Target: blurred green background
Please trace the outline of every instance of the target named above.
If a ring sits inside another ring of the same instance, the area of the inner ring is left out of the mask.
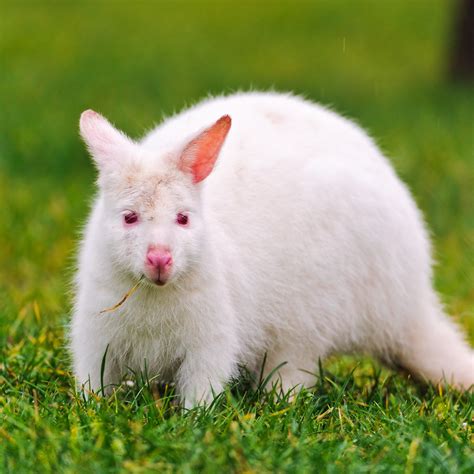
[[[474,87],[447,80],[456,2],[445,0],[388,1],[372,0],[288,1],[244,1],[26,2],[18,1],[2,2],[0,17],[0,199],[3,210],[0,227],[0,384],[9,381],[8,395],[0,396],[0,408],[9,406],[9,427],[22,437],[18,422],[26,423],[38,413],[34,389],[47,401],[62,396],[58,410],[70,401],[71,381],[63,331],[70,307],[69,291],[76,243],[94,191],[94,171],[78,135],[78,117],[85,108],[98,110],[133,137],[141,136],[164,117],[206,96],[244,89],[272,89],[294,92],[330,106],[361,124],[374,137],[413,192],[433,234],[436,262],[436,284],[452,316],[461,323],[474,341]],[[412,445],[394,442],[393,463]],[[53,430],[58,413],[52,412],[47,430]],[[37,385],[32,385],[30,373],[37,373]],[[23,391],[28,382],[34,390]]]

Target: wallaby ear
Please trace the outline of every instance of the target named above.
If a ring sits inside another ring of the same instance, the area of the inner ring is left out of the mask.
[[[134,142],[122,132],[113,127],[111,123],[101,115],[92,110],[86,110],[81,114],[80,121],[80,133],[99,169],[101,169],[105,166],[111,165],[120,157],[126,154],[134,146]]]
[[[205,179],[211,172],[217,159],[222,146],[231,127],[231,119],[229,115],[224,115],[211,126],[202,132],[187,144],[181,154],[178,165],[182,171],[192,174],[194,183],[198,183]]]

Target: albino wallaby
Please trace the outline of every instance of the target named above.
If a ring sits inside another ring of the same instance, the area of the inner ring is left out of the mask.
[[[400,365],[420,378],[436,383],[444,381],[466,390],[474,383],[474,354],[454,324],[446,316],[433,289],[429,239],[420,214],[409,192],[371,139],[355,124],[324,108],[294,96],[272,93],[243,93],[206,100],[164,122],[140,141],[133,141],[91,109],[81,115],[80,130],[99,172],[97,195],[80,250],[71,340],[76,380],[96,391],[101,385],[101,362],[108,347],[103,382],[107,385],[119,383],[129,368],[135,371],[146,370],[149,377],[175,381],[186,406],[211,400],[237,372],[239,364],[258,371],[266,353],[266,373],[279,366],[272,379],[284,390],[313,385],[317,360],[334,353],[367,352],[383,361]],[[142,278],[137,291],[113,312],[100,312],[114,304]]]

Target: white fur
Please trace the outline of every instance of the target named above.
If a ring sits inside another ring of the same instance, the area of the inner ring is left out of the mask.
[[[369,353],[383,361],[401,366],[419,377],[436,383],[444,380],[466,389],[474,382],[474,354],[444,312],[432,287],[430,245],[421,215],[409,193],[370,138],[357,125],[320,106],[293,96],[270,93],[245,93],[207,100],[165,121],[137,144],[101,125],[91,132],[84,126],[83,134],[99,167],[99,193],[87,225],[80,253],[75,306],[71,331],[71,345],[78,384],[89,381],[92,389],[100,388],[100,364],[108,344],[105,384],[118,383],[129,368],[135,371],[146,370],[149,377],[174,380],[187,405],[212,398],[237,371],[238,363],[257,371],[267,352],[266,372],[286,362],[274,376],[285,390],[298,385],[312,386],[318,359],[334,353]],[[197,186],[175,166],[181,149],[199,132],[225,114],[232,116],[232,126],[212,174]],[[160,288],[146,281],[115,313],[98,314],[116,303],[141,275],[146,249],[149,244],[169,245],[174,259],[174,272],[169,284]],[[125,209],[137,210],[144,220],[132,229],[123,228],[121,213]],[[182,210],[190,213],[190,228],[179,228],[173,217]],[[100,147],[109,140],[114,143],[109,148]]]

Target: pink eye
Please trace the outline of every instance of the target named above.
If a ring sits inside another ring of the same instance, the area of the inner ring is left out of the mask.
[[[132,211],[130,211],[123,215],[124,222],[126,225],[130,225],[135,224],[138,220],[138,214]]]
[[[180,225],[184,226],[188,224],[188,216],[184,214],[180,213],[177,214],[176,222]]]

